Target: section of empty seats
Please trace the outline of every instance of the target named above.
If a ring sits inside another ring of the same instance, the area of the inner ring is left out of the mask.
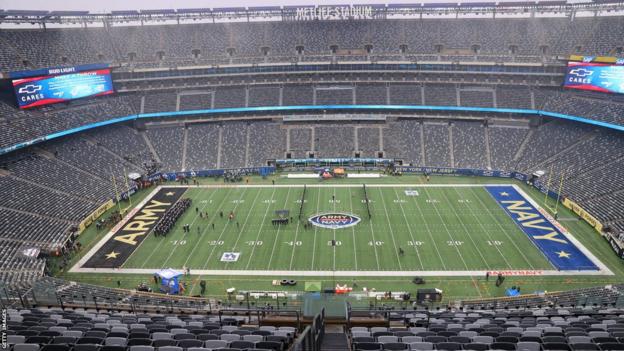
[[[84,310],[72,311],[64,311],[60,309],[7,309],[7,345],[14,351],[63,350],[124,350],[135,351],[214,350],[218,349],[239,350],[268,350],[279,351],[288,350],[298,335],[297,329],[290,327],[258,326],[258,321],[241,317],[224,315],[223,318],[200,315],[176,315],[120,313]]]
[[[423,105],[423,89],[422,85],[406,84],[392,84],[388,86],[389,92],[390,104],[397,105]]]
[[[168,92],[151,92],[144,96],[144,102],[143,111],[144,113],[161,112],[167,112],[176,111],[177,99],[177,95],[173,90]]]
[[[307,158],[306,152],[312,151],[312,137],[313,127],[289,127],[288,130],[290,134],[289,141],[290,139],[290,147],[288,151],[292,153],[293,158]]]
[[[423,124],[424,132],[425,158],[424,165],[430,167],[451,167],[450,157],[449,124],[447,123],[439,123],[427,122]]]
[[[189,170],[194,170],[213,169],[217,168],[217,164],[219,147],[219,125],[215,123],[207,124],[191,124],[187,125],[187,141],[186,168]]]
[[[209,109],[213,107],[213,103],[214,91],[194,91],[186,91],[178,93],[179,103],[179,111],[194,110]]]
[[[518,149],[519,149],[526,137],[529,131],[528,127],[512,126],[504,126],[490,125],[488,130],[489,136],[489,145],[491,157],[491,165],[493,169],[502,170],[514,169],[514,158]]]
[[[354,103],[355,89],[353,86],[347,85],[340,85],[328,85],[316,86],[314,89],[315,99],[316,105],[335,105],[352,104]]]
[[[315,127],[315,143],[316,149],[319,153],[319,157],[337,157],[340,155],[353,155],[354,149],[354,127],[338,124],[333,125],[320,125]]]
[[[453,84],[425,84],[425,105],[440,106],[459,106],[456,86]]]
[[[282,93],[283,94],[282,101],[282,105],[287,106],[314,105],[314,97],[313,86],[309,85],[295,85],[289,84],[284,86]]]
[[[153,156],[149,150],[142,136],[136,130],[126,126],[112,126],[108,128],[98,129],[89,134],[97,143],[108,150],[113,152],[128,162],[141,167],[145,164],[153,161]]]
[[[371,85],[359,84],[356,87],[356,104],[373,105],[377,104],[379,105],[383,105],[388,103],[388,91],[386,86],[382,84]]]
[[[3,190],[0,194],[0,202],[1,206],[26,212],[33,214],[37,214],[69,221],[79,222],[99,206],[96,202],[91,201],[52,189],[35,183],[22,181],[14,177],[0,176],[0,186]]]
[[[533,108],[531,98],[529,87],[525,86],[508,86],[500,85],[496,87],[495,93],[496,95],[496,107],[501,108],[512,108],[529,109]]]
[[[252,86],[248,88],[248,107],[261,106],[280,106],[280,92],[281,88],[278,86]]]
[[[487,169],[488,165],[487,160],[487,155],[485,141],[485,128],[481,122],[469,122],[457,121],[452,123],[452,131],[454,159],[456,168],[470,168]]]
[[[246,158],[248,123],[246,122],[227,122],[222,124],[223,131],[221,149],[221,161],[220,168],[237,168],[245,166],[245,158]]]
[[[519,311],[484,309],[465,311],[416,311],[396,316],[399,321],[402,316],[405,325],[396,324],[392,327],[351,327],[348,333],[353,350],[525,350],[529,351],[550,350],[619,350],[624,348],[624,321],[619,315],[620,310],[615,308],[605,309],[590,308],[578,309],[571,308],[543,309],[536,308]]]
[[[175,125],[173,126],[163,126],[148,128],[145,132],[152,144],[162,163],[162,171],[180,171],[182,168],[182,156],[184,144],[184,126]]]
[[[422,125],[421,121],[413,119],[400,119],[396,121],[388,123],[386,128],[383,129],[383,145],[384,156],[388,157],[401,158],[406,162],[416,166],[421,166],[425,164],[422,158]]]
[[[357,151],[362,152],[361,157],[377,157],[377,152],[382,150],[381,147],[381,142],[380,138],[381,134],[381,127],[370,126],[372,127],[356,127],[357,136],[358,144]]]
[[[272,159],[280,159],[284,157],[284,151],[286,148],[286,130],[279,123],[269,122],[262,122],[254,122],[249,128],[249,149],[248,151],[249,157],[247,166],[255,166],[266,165],[267,160]]]
[[[494,90],[491,88],[465,88],[461,87],[459,91],[459,106],[478,107],[494,107]]]
[[[215,95],[214,108],[221,108],[242,107],[246,107],[246,91],[245,87],[224,87],[220,88],[215,91]]]

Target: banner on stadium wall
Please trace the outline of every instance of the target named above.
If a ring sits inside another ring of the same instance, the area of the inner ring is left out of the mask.
[[[571,210],[578,215],[599,232],[597,233],[602,233],[603,226],[601,222],[582,208],[581,206],[569,199],[565,198],[562,203],[566,207]]]
[[[618,241],[616,241],[614,237],[610,235],[605,235],[605,238],[608,242],[614,251],[617,255],[619,257],[624,260],[624,249]]]
[[[78,234],[80,234],[92,223],[98,219],[101,215],[114,206],[114,203],[112,199],[111,199],[99,207],[89,215],[82,221],[79,223],[78,228]]]
[[[440,167],[414,167],[402,166],[397,168],[397,170],[404,173],[422,173],[440,175],[451,175],[474,176],[494,177],[507,178],[514,178],[524,180],[524,176],[520,178],[516,177],[516,172],[512,172],[496,170],[468,169],[460,169]]]
[[[195,170],[180,172],[166,172],[155,175],[149,176],[153,179],[157,179],[155,177],[159,176],[163,179],[171,181],[177,180],[178,178],[201,177],[209,177],[222,176],[225,172],[230,171],[235,171],[240,172],[246,174],[256,174],[262,176],[267,176],[275,172],[277,168],[270,166],[264,166],[262,167],[239,168],[233,169],[224,169],[202,170],[195,171]]]

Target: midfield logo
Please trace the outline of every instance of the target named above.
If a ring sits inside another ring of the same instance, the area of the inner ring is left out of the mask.
[[[326,213],[324,214],[319,214],[315,216],[309,218],[309,222],[314,225],[319,227],[331,229],[338,229],[353,226],[360,222],[362,220],[358,217],[353,215],[341,213]]]

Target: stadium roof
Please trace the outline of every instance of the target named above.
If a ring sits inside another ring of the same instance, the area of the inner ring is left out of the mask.
[[[174,20],[179,22],[186,19],[201,19],[225,21],[245,19],[264,20],[317,20],[406,18],[412,16],[437,15],[453,13],[468,15],[478,12],[491,11],[495,18],[497,14],[514,15],[524,15],[528,10],[554,14],[565,13],[573,17],[575,10],[588,11],[597,15],[614,11],[624,14],[624,0],[578,0],[480,1],[476,0],[438,1],[424,0],[417,2],[406,0],[406,3],[384,3],[377,0],[358,0],[352,3],[336,0],[328,0],[312,5],[304,0],[283,0],[278,4],[269,4],[265,2],[232,0],[224,7],[216,5],[211,8],[195,7],[191,5],[200,5],[198,0],[181,0],[176,2],[177,9],[164,5],[162,0],[150,0],[91,2],[87,4],[80,0],[65,0],[61,3],[64,9],[58,9],[58,3],[39,0],[23,2],[12,0],[16,9],[0,10],[0,24],[16,24],[27,23],[44,26],[49,23],[66,25],[80,23],[108,22],[112,24],[139,20],[143,23],[153,20]],[[353,11],[336,10],[332,11],[316,10],[328,7],[342,8],[350,6]]]

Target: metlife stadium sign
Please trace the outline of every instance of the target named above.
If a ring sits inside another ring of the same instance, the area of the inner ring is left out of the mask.
[[[311,7],[302,7],[296,8],[295,17],[296,21],[330,20],[361,19],[373,19],[373,11],[372,6],[323,6],[315,7],[309,6]]]

